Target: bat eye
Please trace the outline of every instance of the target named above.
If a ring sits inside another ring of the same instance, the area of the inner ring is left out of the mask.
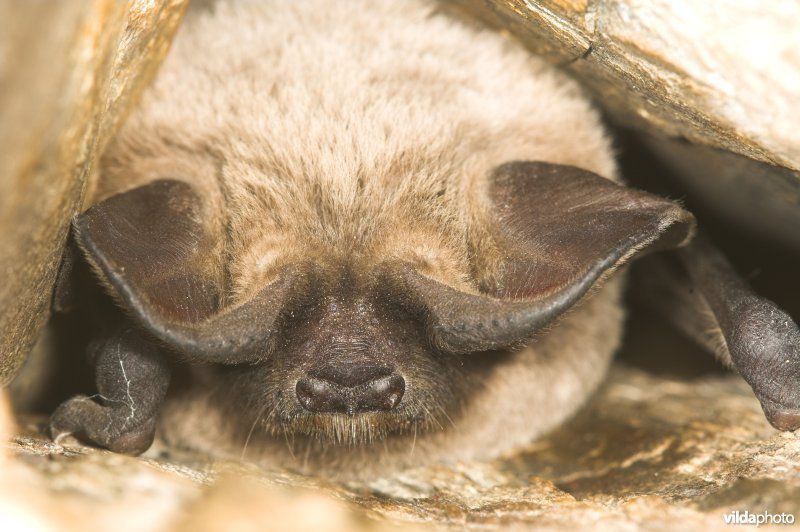
[[[316,413],[343,413],[351,415],[364,412],[387,411],[392,410],[399,405],[405,390],[405,382],[402,376],[385,367],[356,364],[345,365],[341,364],[329,365],[310,371],[306,376],[297,381],[295,388],[298,401],[305,410]]]

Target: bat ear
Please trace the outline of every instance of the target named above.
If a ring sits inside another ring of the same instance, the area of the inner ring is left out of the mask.
[[[694,228],[694,217],[670,200],[618,185],[596,174],[576,167],[537,162],[512,162],[496,168],[489,180],[489,226],[501,261],[478,294],[464,293],[422,275],[409,266],[400,266],[390,276],[401,284],[397,293],[427,320],[429,334],[437,347],[445,352],[464,353],[505,348],[524,341],[576,303],[605,277],[637,254],[680,246],[690,241]]]
[[[201,198],[191,186],[179,180],[159,180],[112,197],[94,206],[74,220],[73,227],[76,240],[88,260],[117,299],[138,323],[160,340],[189,357],[210,362],[233,363],[258,360],[266,354],[272,330],[297,276],[288,273],[267,287],[254,299],[238,307],[224,308],[221,304],[226,286],[220,259],[221,236],[208,229],[208,214]]]

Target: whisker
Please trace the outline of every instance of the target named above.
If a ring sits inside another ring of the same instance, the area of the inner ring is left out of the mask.
[[[297,460],[296,459],[293,448],[293,440],[291,444],[289,440],[289,436],[288,432],[284,431],[284,437],[289,453],[293,460]]]
[[[431,420],[431,421],[435,423],[439,430],[444,430],[444,428],[441,424],[439,420],[434,416],[432,414],[428,408],[423,404],[420,404],[420,407],[424,410],[427,415],[427,418]]]
[[[309,437],[309,439],[307,439],[306,449],[304,455],[303,464],[303,468],[306,469],[308,468],[308,464],[312,445],[312,441]]]
[[[258,414],[255,418],[253,424],[252,424],[245,441],[240,458],[240,461],[244,461],[247,449],[252,436],[254,432],[255,428],[262,417],[266,411],[269,405],[268,403],[265,403],[263,407],[260,410]]]
[[[441,405],[437,405],[437,409],[445,418],[454,429],[456,426],[455,422],[452,419]]]

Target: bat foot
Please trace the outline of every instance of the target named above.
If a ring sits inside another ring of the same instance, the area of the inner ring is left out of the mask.
[[[132,455],[137,455],[146,451],[152,443],[155,435],[155,416],[133,424],[133,411],[128,405],[114,406],[102,405],[85,396],[78,396],[67,401],[58,407],[51,417],[50,430],[53,440],[58,442],[68,435],[73,435],[84,441],[110,450],[114,452]]]

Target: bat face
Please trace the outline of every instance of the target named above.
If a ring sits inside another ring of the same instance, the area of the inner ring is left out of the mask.
[[[73,432],[110,449],[138,454],[149,446],[157,427],[170,441],[214,452],[235,452],[257,441],[266,459],[292,464],[294,441],[319,469],[345,463],[353,471],[380,464],[494,456],[541,434],[574,412],[600,381],[620,337],[619,281],[599,286],[637,254],[684,245],[693,233],[693,217],[671,201],[615,184],[612,152],[597,115],[573,83],[494,34],[467,28],[439,14],[427,2],[306,2],[271,6],[264,2],[219,3],[213,10],[190,16],[156,82],[102,160],[102,178],[91,194],[93,206],[74,220],[73,240],[125,317],[101,328],[93,348],[100,401],[81,396],[66,402],[52,415],[54,437]],[[168,393],[171,373],[189,371],[189,393]]]
[[[319,259],[308,265],[309,289],[287,308],[277,327],[274,346],[266,360],[258,365],[227,369],[227,376],[235,383],[225,387],[242,394],[234,403],[251,406],[245,420],[253,419],[269,433],[279,436],[305,437],[332,444],[367,444],[391,435],[423,432],[444,422],[443,417],[456,410],[456,399],[466,397],[466,371],[457,357],[433,351],[429,343],[424,322],[419,320],[414,310],[403,308],[403,302],[387,290],[388,265]]]

